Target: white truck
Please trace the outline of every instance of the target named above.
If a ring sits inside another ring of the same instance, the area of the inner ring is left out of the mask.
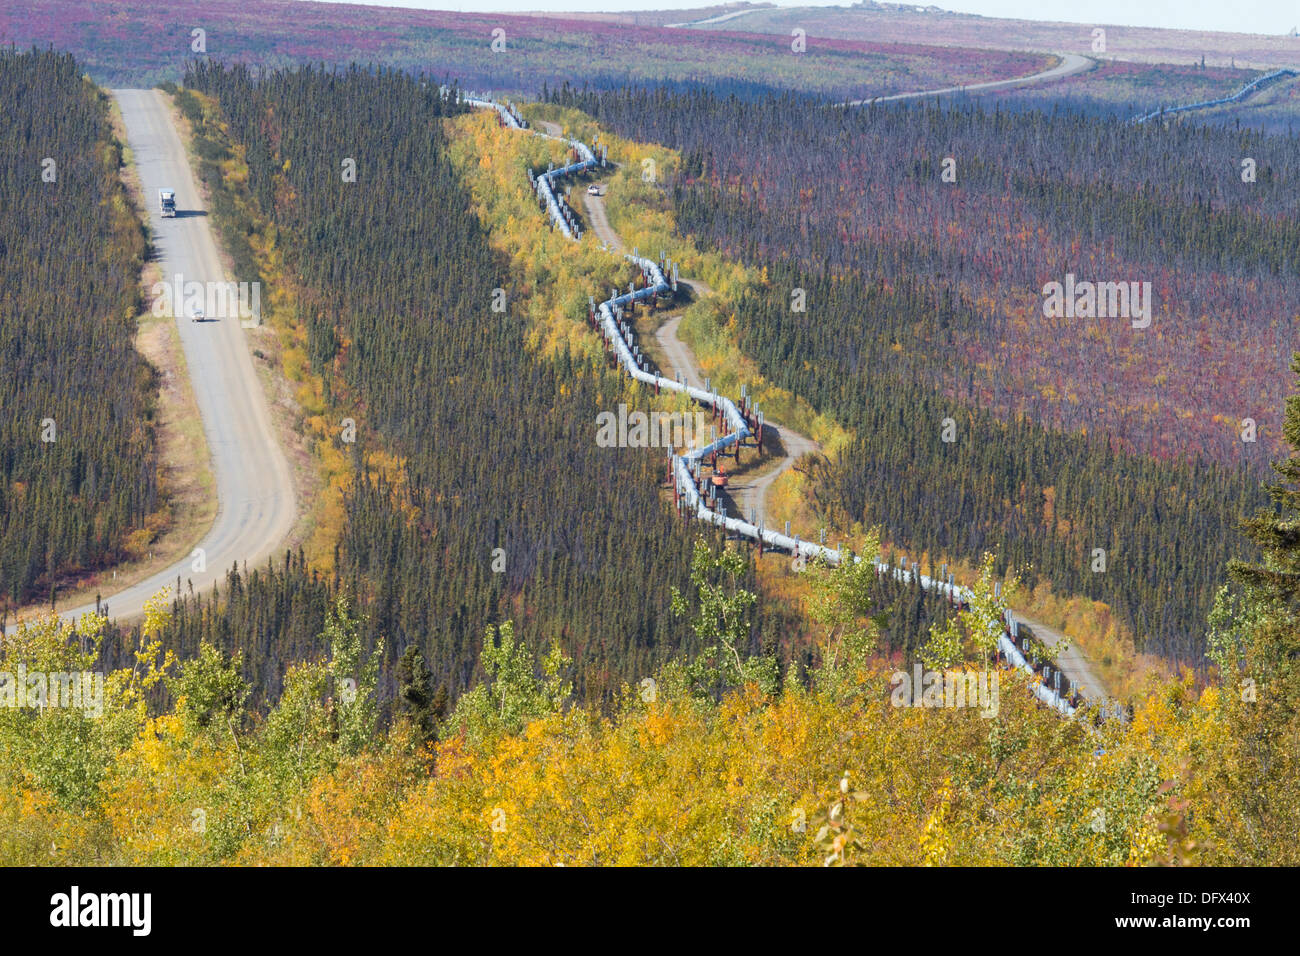
[[[175,198],[174,190],[168,189],[159,189],[160,214],[164,218],[175,217],[176,213]]]

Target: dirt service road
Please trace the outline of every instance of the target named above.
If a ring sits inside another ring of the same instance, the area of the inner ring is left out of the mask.
[[[737,477],[726,489],[739,511],[736,516],[748,518],[752,511],[760,524],[767,526],[766,501],[771,485],[796,462],[801,455],[820,450],[816,442],[775,422],[767,421],[764,426],[764,446],[769,454],[774,452],[781,456],[774,467],[764,467],[757,475]],[[671,368],[663,370],[670,376],[681,376],[688,385],[704,388],[693,352],[677,335],[682,316],[676,315],[667,319],[655,333],[656,340]],[[615,251],[624,249],[623,243],[609,223],[602,197],[583,194],[582,198],[589,223],[597,237]],[[679,279],[682,283],[690,287],[697,298],[712,294],[712,289],[699,280]]]
[[[764,428],[776,430],[775,438],[765,435],[764,444],[769,453],[774,451],[782,456],[776,467],[763,470],[753,477],[736,478],[727,490],[740,511],[737,516],[748,519],[751,509],[766,527],[766,498],[771,485],[805,453],[820,451],[820,446],[809,438],[773,422],[766,422]],[[664,371],[671,376],[680,375],[690,386],[704,387],[693,352],[676,334],[682,318],[679,314],[666,320],[656,332],[656,340],[671,368]],[[1078,648],[1071,644],[1056,656],[1056,663],[1090,700],[1101,700],[1107,696],[1104,686],[1090,668],[1088,660]],[[623,249],[623,243],[608,221],[603,198],[584,194],[582,198],[589,223],[598,238],[616,252]],[[1069,641],[1065,635],[1017,612],[1017,616],[1049,647]],[[712,294],[712,290],[702,281],[681,279],[698,297]]]

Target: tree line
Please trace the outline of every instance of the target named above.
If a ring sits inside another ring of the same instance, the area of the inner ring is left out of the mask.
[[[596,415],[621,393],[621,380],[603,364],[562,351],[552,359],[531,353],[508,268],[495,255],[448,155],[442,120],[461,111],[455,95],[402,73],[302,69],[255,75],[241,67],[199,64],[185,86],[217,98],[231,137],[247,158],[249,195],[277,229],[288,272],[301,284],[300,309],[313,369],[324,380],[333,412],[359,423],[333,573],[320,576],[294,554],[265,568],[233,568],[225,587],[209,598],[181,596],[166,632],[166,645],[188,657],[205,641],[240,652],[257,701],[276,698],[288,663],[307,656],[329,605],[340,593],[357,602],[368,647],[385,642],[379,677],[381,699],[391,701],[398,688],[397,664],[409,647],[418,645],[438,687],[453,699],[479,678],[479,639],[484,625],[512,618],[527,647],[559,643],[574,662],[576,692],[599,703],[672,657],[694,653],[695,636],[671,611],[669,596],[690,577],[691,539],[665,500],[662,459],[641,449],[600,449],[593,440]],[[789,662],[807,661],[808,648],[791,636],[792,614],[767,601],[754,615],[747,652],[774,651]],[[901,612],[891,634],[900,649],[914,648],[928,621],[947,612],[898,587],[889,595]],[[105,648],[106,661],[133,645],[130,636]],[[371,467],[376,452],[401,465],[388,470]],[[204,173],[220,189],[221,164],[213,162]],[[355,159],[355,182],[342,177],[342,160]],[[513,307],[493,311],[499,288]]]
[[[73,57],[46,51],[16,52],[0,51],[0,191],[0,610],[49,599],[62,582],[136,554],[152,535],[145,523],[160,509],[154,417],[157,390],[154,371],[134,348],[146,240],[118,174],[123,152],[111,133],[107,97],[84,78]]]
[[[1180,660],[1203,661],[1205,619],[1228,560],[1254,554],[1237,529],[1240,517],[1264,503],[1258,479],[1282,437],[1278,413],[1287,357],[1294,347],[1298,169],[1293,142],[1244,130],[1128,128],[1073,114],[983,112],[975,108],[810,110],[786,97],[751,103],[708,95],[637,90],[597,93],[561,89],[551,99],[587,110],[621,134],[660,141],[682,152],[681,170],[667,187],[684,232],[766,271],[767,284],[734,302],[740,344],[774,383],[793,390],[855,430],[855,442],[820,470],[814,489],[822,508],[843,520],[878,523],[900,545],[973,560],[991,548],[1005,567],[1028,566],[1027,579],[1112,603],[1145,648]],[[1069,322],[1044,318],[1039,288],[1076,270],[1080,279],[1151,277],[1165,310],[1146,331],[1114,318]],[[1252,157],[1254,182],[1243,182],[1242,156]],[[954,157],[956,182],[944,182],[944,159]]]

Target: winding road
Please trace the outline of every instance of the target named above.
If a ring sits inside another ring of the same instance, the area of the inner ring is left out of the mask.
[[[112,619],[138,618],[148,600],[168,585],[205,590],[222,580],[233,563],[261,564],[281,546],[296,521],[297,509],[288,461],[277,441],[265,397],[255,371],[243,331],[236,317],[197,322],[181,317],[177,325],[211,454],[219,507],[213,525],[201,541],[202,565],[192,556],[106,598],[103,603]],[[151,203],[149,209],[155,247],[166,280],[179,274],[185,281],[224,282],[226,277],[206,213],[199,208],[199,191],[164,94],[153,90],[114,90],[120,106],[145,197],[156,196],[159,188],[174,188],[179,212],[176,218],[163,220]],[[773,423],[765,424],[778,430],[781,458],[776,467],[734,491],[739,506],[763,514],[769,486],[803,454],[818,448],[810,439]],[[670,363],[689,381],[700,378],[693,353],[676,335],[681,316],[674,316],[659,330],[658,339]],[[583,200],[592,229],[607,244],[617,250],[623,244],[609,224],[602,198],[583,194]],[[1073,650],[1060,658],[1060,667],[1087,691],[1101,688],[1082,660],[1073,663]],[[61,612],[70,621],[95,609],[91,604]],[[698,295],[711,293],[706,284],[686,280]],[[1041,635],[1050,642],[1055,633],[1026,620]]]
[[[179,307],[177,326],[211,455],[218,507],[214,522],[199,544],[203,556],[192,555],[136,584],[103,598],[110,618],[126,620],[142,615],[145,602],[169,585],[175,593],[178,576],[184,589],[205,590],[222,580],[233,564],[259,565],[278,550],[294,526],[298,514],[289,464],[276,438],[265,394],[256,374],[245,335],[237,316],[192,322]],[[200,208],[200,192],[190,168],[186,151],[172,120],[170,100],[158,90],[123,89],[112,91],[119,105],[149,211],[151,230],[164,281],[171,283],[179,273],[185,282],[226,282],[226,276],[206,211]],[[176,190],[177,217],[161,219],[156,200],[160,188]],[[60,612],[63,619],[73,620],[96,609],[92,603]]]
[[[848,101],[842,105],[854,106],[960,93],[975,93],[1041,83],[1065,78],[1092,69],[1096,64],[1096,60],[1076,53],[1058,53],[1061,62],[1055,66],[1033,74],[1001,80],[988,81],[928,90],[871,97]],[[758,7],[749,9],[734,11],[700,20],[666,24],[667,29],[688,29],[719,24],[759,11],[769,12],[774,8]]]
[[[766,10],[771,8],[755,7],[757,8],[734,11],[699,20],[666,24],[665,27],[669,29],[686,28],[715,24],[729,21],[760,10]]]
[[[848,101],[843,105],[854,106],[960,93],[975,93],[1041,83],[1065,78],[1093,68],[1097,64],[1093,59],[1074,53],[1058,54],[1062,62],[1048,69],[1028,76],[921,91],[880,96]]]
[[[726,493],[735,506],[734,513],[758,518],[756,523],[767,527],[772,525],[766,505],[770,487],[804,455],[820,451],[820,445],[812,439],[774,421],[764,421],[763,444],[765,452],[776,457],[774,466],[765,467],[756,472],[733,476],[727,485]],[[677,335],[682,318],[680,314],[668,318],[655,332],[656,341],[667,361],[672,375],[681,376],[689,386],[704,387],[693,351]],[[680,279],[682,283],[690,285],[698,294],[712,292],[702,282]]]
[[[1104,700],[1109,697],[1102,682],[1095,676],[1088,658],[1063,633],[1015,612],[1022,625],[1027,625],[1037,639],[1048,649],[1059,648],[1053,655],[1056,664],[1086,698],[1097,701]]]
[[[767,526],[766,499],[772,484],[804,454],[819,452],[821,447],[808,437],[770,421],[764,424],[764,444],[766,449],[780,456],[775,467],[765,469],[748,479],[734,479],[726,488],[740,515],[756,514],[760,525]],[[1061,648],[1053,655],[1056,665],[1087,699],[1104,700],[1108,697],[1104,685],[1095,675],[1086,656],[1062,633],[1015,610],[1015,616],[1046,648]],[[671,369],[665,370],[672,377],[680,376],[688,385],[700,388],[705,387],[693,352],[677,335],[682,315],[670,316],[655,332],[656,341]],[[583,193],[582,200],[588,223],[598,239],[615,252],[624,250],[624,244],[609,222],[603,197]],[[713,294],[713,290],[702,281],[680,278],[680,282],[689,286],[697,297]],[[561,131],[555,123],[540,122],[550,135],[559,136]],[[769,437],[768,429],[774,429],[777,435]]]
[[[820,450],[820,446],[813,440],[774,421],[765,421],[763,430],[765,450],[778,456],[775,467],[767,467],[756,473],[736,477],[729,482],[726,493],[735,506],[733,513],[746,516],[754,515],[760,525],[769,526],[766,504],[770,488],[779,477],[791,468],[802,455]],[[683,316],[678,314],[669,317],[655,332],[656,341],[669,366],[665,371],[675,377],[680,377],[689,385],[699,388],[705,387],[693,351],[677,335]],[[583,203],[592,232],[614,252],[625,248],[619,236],[610,226],[602,197],[583,194]],[[696,298],[712,294],[713,290],[700,280],[679,278],[679,282],[690,287]]]

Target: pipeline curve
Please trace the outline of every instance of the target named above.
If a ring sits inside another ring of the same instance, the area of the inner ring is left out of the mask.
[[[1261,89],[1284,77],[1294,77],[1300,75],[1296,69],[1282,68],[1258,77],[1231,95],[1213,100],[1204,101],[1171,108],[1162,108],[1137,117],[1130,121],[1134,125],[1138,125],[1151,119],[1172,114],[1239,102]]]
[[[624,311],[638,303],[674,294],[679,280],[675,263],[643,257],[637,250],[624,256],[642,270],[642,284],[597,303],[589,296],[589,319],[598,329],[623,370],[632,379],[660,390],[680,392],[713,411],[725,433],[704,447],[671,456],[669,466],[674,485],[674,495],[679,513],[756,542],[761,546],[837,567],[843,560],[871,560],[879,574],[907,584],[915,577],[926,591],[936,590],[957,606],[969,605],[974,595],[968,588],[955,584],[951,573],[943,580],[921,573],[916,561],[909,567],[888,565],[878,557],[867,558],[792,536],[726,514],[725,507],[717,504],[704,470],[722,454],[737,450],[749,440],[761,446],[764,415],[743,388],[739,404],[727,396],[663,376],[647,369],[648,362],[637,345]],[[576,215],[561,198],[555,181],[606,165],[605,149],[598,152],[582,142],[539,132],[533,134],[567,143],[578,154],[578,161],[534,175],[529,171],[534,191],[544,205],[553,224],[568,240],[579,241],[582,233]],[[991,622],[1003,660],[1033,677],[1039,674],[1025,657],[1017,618],[1008,609],[1001,622]],[[1047,683],[1052,671],[1048,667],[1042,681],[1030,680],[1028,686],[1040,701],[1064,715],[1075,716],[1081,708],[1077,693],[1069,700]],[[461,101],[472,107],[495,110],[502,125],[515,130],[528,130],[528,125],[511,103],[464,95]]]

